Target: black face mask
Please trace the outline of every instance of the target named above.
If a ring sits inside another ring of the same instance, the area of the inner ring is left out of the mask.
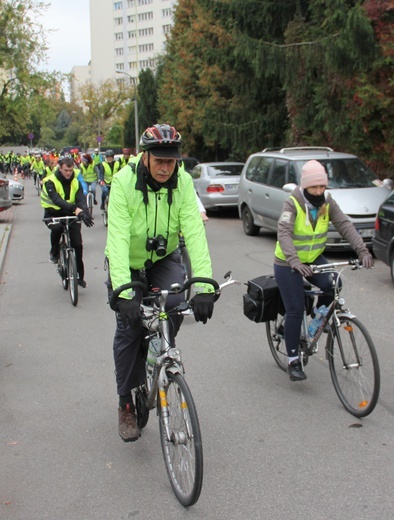
[[[320,195],[313,195],[308,192],[307,189],[304,189],[304,195],[307,200],[314,206],[318,208],[324,204],[325,202],[325,196],[324,192]]]

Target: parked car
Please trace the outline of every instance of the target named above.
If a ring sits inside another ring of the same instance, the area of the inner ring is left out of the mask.
[[[19,201],[24,199],[24,185],[20,182],[13,179],[9,179],[9,187],[10,197],[13,202]]]
[[[10,196],[9,187],[9,180],[6,178],[0,177],[0,212],[4,211],[8,209],[12,206],[12,201]]]
[[[248,235],[257,235],[261,227],[276,232],[278,220],[285,200],[300,181],[302,166],[308,161],[314,159],[323,164],[328,176],[328,190],[355,226],[368,247],[372,247],[376,215],[380,205],[387,198],[388,190],[383,182],[355,155],[337,152],[327,147],[298,147],[275,150],[266,149],[250,156],[244,166],[240,180],[238,205],[239,215],[243,222],[244,232]],[[347,250],[351,247],[339,234],[331,224],[328,233],[326,250]]]
[[[191,173],[192,170],[195,166],[199,164],[199,162],[196,158],[192,157],[182,157],[181,161],[180,161],[183,165],[185,169],[188,173]]]
[[[390,267],[391,278],[394,284],[394,191],[392,191],[388,198],[383,203],[380,207],[375,222],[375,235],[372,242],[372,246],[374,254],[378,259],[382,261]]]
[[[194,167],[191,173],[195,189],[203,204],[207,210],[217,208],[232,206],[237,206],[238,202],[238,187],[240,176],[244,163],[232,162],[211,162],[209,163],[201,163]]]

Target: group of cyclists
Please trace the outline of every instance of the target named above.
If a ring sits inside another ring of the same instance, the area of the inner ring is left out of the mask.
[[[46,217],[78,215],[88,227],[93,226],[93,218],[88,211],[83,185],[78,178],[90,185],[95,197],[97,182],[102,187],[102,207],[111,187],[110,203],[108,209],[108,229],[105,253],[108,270],[107,284],[110,297],[112,290],[140,278],[141,272],[151,286],[169,289],[173,283],[182,283],[185,278],[178,247],[180,231],[185,238],[194,277],[212,278],[211,261],[201,211],[191,177],[182,166],[181,137],[174,127],[167,124],[155,124],[142,134],[140,144],[141,153],[134,157],[126,148],[122,158],[116,160],[112,149],[105,152],[103,160],[95,155],[81,154],[79,166],[73,157],[61,157],[56,168],[46,173],[43,182],[41,201]],[[295,190],[285,205],[279,221],[278,240],[275,252],[275,273],[286,311],[285,336],[289,358],[288,371],[292,382],[306,379],[297,352],[303,308],[303,277],[319,287],[327,289],[327,276],[313,275],[309,264],[326,262],[323,255],[330,221],[350,242],[365,268],[373,267],[373,258],[352,225],[329,194],[324,193],[327,187],[327,177],[324,167],[316,161],[309,161],[303,167],[300,187]],[[140,347],[143,333],[140,306],[142,293],[125,291],[120,294],[116,309],[116,328],[113,347],[118,400],[118,432],[124,442],[136,441],[141,434],[136,415],[133,390],[144,383],[145,371],[144,354]],[[201,283],[191,301],[196,321],[206,323],[212,316],[215,298],[212,287]],[[79,286],[85,287],[80,226],[75,222],[71,240],[77,256]],[[60,229],[52,226],[50,260],[57,263]],[[177,315],[171,319],[170,341],[175,344],[175,338],[183,320],[183,316]],[[179,305],[182,295],[173,295],[166,301],[169,308]]]

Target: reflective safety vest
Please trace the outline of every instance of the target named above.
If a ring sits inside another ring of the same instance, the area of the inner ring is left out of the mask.
[[[42,159],[39,159],[38,161],[34,158],[31,164],[31,170],[36,172],[40,174],[44,172],[45,166],[45,165]]]
[[[97,181],[97,174],[95,170],[94,169],[94,164],[92,163],[87,166],[86,167],[83,163],[80,165],[80,169],[85,182],[90,183]]]
[[[71,204],[74,204],[76,199],[76,194],[79,188],[80,184],[77,178],[74,177],[71,183],[69,199],[65,199],[65,194],[63,185],[55,175],[55,173],[44,179],[44,181],[41,192],[41,206],[44,208],[51,208],[59,210],[62,209],[58,206],[56,206],[48,195],[46,187],[48,180],[52,181],[55,185],[56,191],[62,198]]]
[[[112,170],[108,162],[104,161],[102,164],[102,166],[104,170],[104,180],[106,184],[111,184],[113,175],[119,170],[119,164],[116,162],[114,162],[114,166]]]
[[[302,263],[312,263],[320,255],[324,252],[326,243],[329,224],[329,203],[326,204],[327,210],[325,214],[318,217],[314,230],[308,216],[294,196],[289,197],[294,201],[297,212],[296,218],[294,224],[294,228],[293,243],[297,252],[299,259]],[[278,241],[276,245],[275,256],[280,259],[287,260]]]

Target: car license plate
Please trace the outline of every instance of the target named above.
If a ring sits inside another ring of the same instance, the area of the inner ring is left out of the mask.
[[[225,184],[225,187],[227,191],[236,191],[238,188],[238,184]]]
[[[358,230],[360,235],[365,238],[369,238],[374,237],[375,232],[374,231],[373,229],[361,229],[359,230]]]

